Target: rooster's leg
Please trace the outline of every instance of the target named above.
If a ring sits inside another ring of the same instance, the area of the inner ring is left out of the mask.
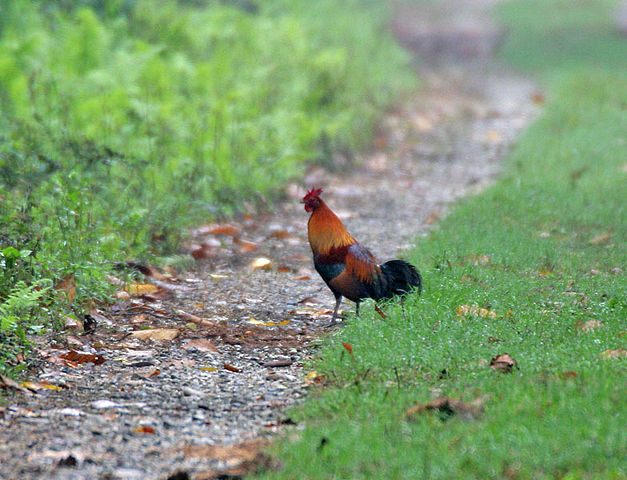
[[[356,316],[359,317],[360,302],[358,302],[360,301],[356,302]]]
[[[336,324],[337,313],[339,309],[342,299],[342,295],[337,294],[335,295],[336,301],[336,303],[331,322],[331,326],[332,325]]]
[[[387,317],[379,307],[376,303],[374,308],[377,313],[384,319],[388,318]]]

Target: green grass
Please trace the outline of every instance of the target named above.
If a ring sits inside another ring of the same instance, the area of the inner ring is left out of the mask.
[[[537,73],[549,87],[544,115],[526,132],[505,164],[503,176],[494,187],[461,203],[427,239],[421,240],[409,256],[423,271],[426,288],[422,298],[408,300],[404,317],[398,305],[388,307],[390,315],[384,322],[366,306],[360,319],[351,319],[341,332],[325,341],[311,368],[327,376],[328,386],[314,390],[306,403],[289,414],[305,428],[289,434],[275,449],[284,467],[261,478],[310,479],[392,478],[397,479],[622,479],[627,478],[627,416],[627,358],[603,360],[602,352],[626,347],[627,189],[626,155],[627,110],[627,43],[610,31],[607,2],[578,2],[555,22],[546,20],[564,7],[564,2],[509,2],[501,11],[513,31],[503,54],[514,65]],[[408,422],[404,412],[416,402],[425,403],[441,394],[468,402],[488,394],[483,416],[473,420],[428,413]],[[549,38],[560,28],[566,43],[577,44],[576,35],[586,29],[596,32],[581,55],[570,49],[555,49],[550,62],[536,37]],[[491,357],[507,352],[518,361],[520,369],[506,375],[488,368]],[[494,311],[498,317],[459,317],[455,309],[461,305],[474,305]],[[604,325],[588,333],[579,326],[594,319]],[[341,341],[353,346],[354,359],[344,350]],[[489,256],[489,262],[476,261],[481,256]]]
[[[307,2],[303,0],[193,2],[181,0],[55,1],[7,0],[0,2],[0,286],[0,307],[19,289],[47,278],[53,284],[70,273],[77,278],[77,295],[73,306],[77,314],[95,302],[104,302],[112,289],[106,280],[114,262],[130,258],[159,262],[158,258],[176,254],[187,227],[247,208],[265,210],[287,182],[300,176],[307,161],[331,162],[332,153],[369,144],[373,127],[386,106],[416,82],[406,55],[382,29],[388,17],[387,5],[364,0]],[[30,322],[49,327],[59,315],[49,297],[43,306],[14,328],[0,328],[0,364],[16,333],[28,330]]]

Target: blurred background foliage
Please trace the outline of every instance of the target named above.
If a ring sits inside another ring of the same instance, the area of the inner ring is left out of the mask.
[[[77,303],[105,298],[109,290],[105,277],[113,262],[129,258],[150,258],[175,252],[186,226],[238,211],[244,205],[265,205],[289,179],[297,178],[307,161],[328,161],[334,149],[358,148],[369,141],[380,111],[416,82],[406,54],[395,43],[387,29],[388,3],[369,0],[332,1],[280,0],[251,1],[149,0],[4,0],[0,5],[0,302],[15,294],[16,285],[26,286],[41,279],[58,280],[71,273],[77,277]]]

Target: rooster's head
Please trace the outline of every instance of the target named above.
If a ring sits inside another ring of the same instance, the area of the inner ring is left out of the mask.
[[[313,188],[309,191],[307,191],[306,195],[302,198],[301,203],[305,204],[305,209],[307,212],[311,212],[320,206],[321,200],[318,196],[322,193],[322,189]]]

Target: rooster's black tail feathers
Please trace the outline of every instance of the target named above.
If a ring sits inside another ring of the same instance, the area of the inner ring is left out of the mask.
[[[413,289],[417,289],[420,294],[422,290],[422,279],[418,270],[411,264],[402,260],[391,260],[381,265],[381,271],[386,280],[384,288],[375,300],[385,299],[389,299],[397,295],[404,295],[408,293]]]

